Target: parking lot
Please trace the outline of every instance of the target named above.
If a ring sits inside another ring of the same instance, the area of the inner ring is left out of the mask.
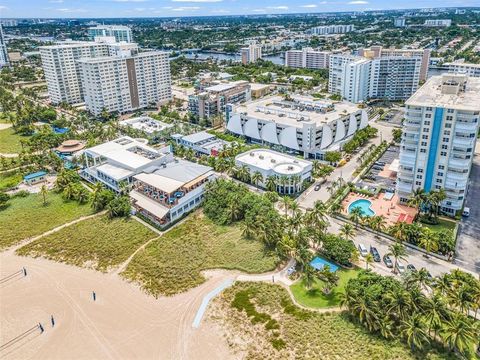
[[[373,190],[378,187],[380,187],[394,191],[396,183],[396,171],[389,170],[390,165],[397,159],[399,158],[399,154],[400,150],[399,146],[390,146],[387,150],[374,164],[365,175],[363,180],[357,182],[356,186],[360,188]]]

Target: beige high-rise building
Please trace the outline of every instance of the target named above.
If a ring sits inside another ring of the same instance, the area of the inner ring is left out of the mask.
[[[262,58],[262,46],[256,43],[256,41],[250,41],[247,47],[241,48],[241,53],[242,63],[244,64],[253,63]]]
[[[285,66],[290,67],[297,68],[320,69],[324,69],[328,68],[329,64],[329,59],[331,52],[325,51],[316,50],[312,48],[307,47],[300,50],[289,50],[285,52]]]

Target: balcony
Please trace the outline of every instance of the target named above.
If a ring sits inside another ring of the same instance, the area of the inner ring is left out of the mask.
[[[412,191],[412,183],[404,182],[399,178],[398,177],[397,185],[396,187],[397,191],[404,193],[411,193]]]
[[[455,127],[455,131],[463,131],[471,133],[469,132],[475,132],[477,129],[477,125],[479,124],[472,122],[461,122],[457,121]]]
[[[456,136],[453,140],[453,145],[456,146],[472,147],[474,143],[475,139],[474,137],[470,138],[471,137],[463,137]]]
[[[464,169],[469,167],[471,162],[471,159],[465,159],[452,157],[452,158],[449,159],[449,166],[451,166],[458,169]]]
[[[409,166],[413,167],[415,165],[416,161],[416,153],[414,152],[410,152],[403,151],[400,155],[400,164],[404,166]]]

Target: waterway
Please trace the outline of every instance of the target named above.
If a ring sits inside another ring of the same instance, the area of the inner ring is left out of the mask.
[[[189,59],[198,59],[202,60],[211,58],[212,59],[216,59],[220,61],[223,60],[231,60],[237,62],[241,62],[241,54],[214,53],[216,52],[190,52],[183,55],[185,55]],[[278,65],[284,65],[284,59],[279,55],[265,55],[262,59],[270,61]]]

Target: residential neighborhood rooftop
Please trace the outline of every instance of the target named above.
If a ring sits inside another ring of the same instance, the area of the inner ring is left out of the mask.
[[[268,149],[255,149],[243,153],[237,156],[236,160],[241,162],[267,171],[275,168],[275,172],[287,175],[297,173],[311,165],[312,164],[308,161]]]

